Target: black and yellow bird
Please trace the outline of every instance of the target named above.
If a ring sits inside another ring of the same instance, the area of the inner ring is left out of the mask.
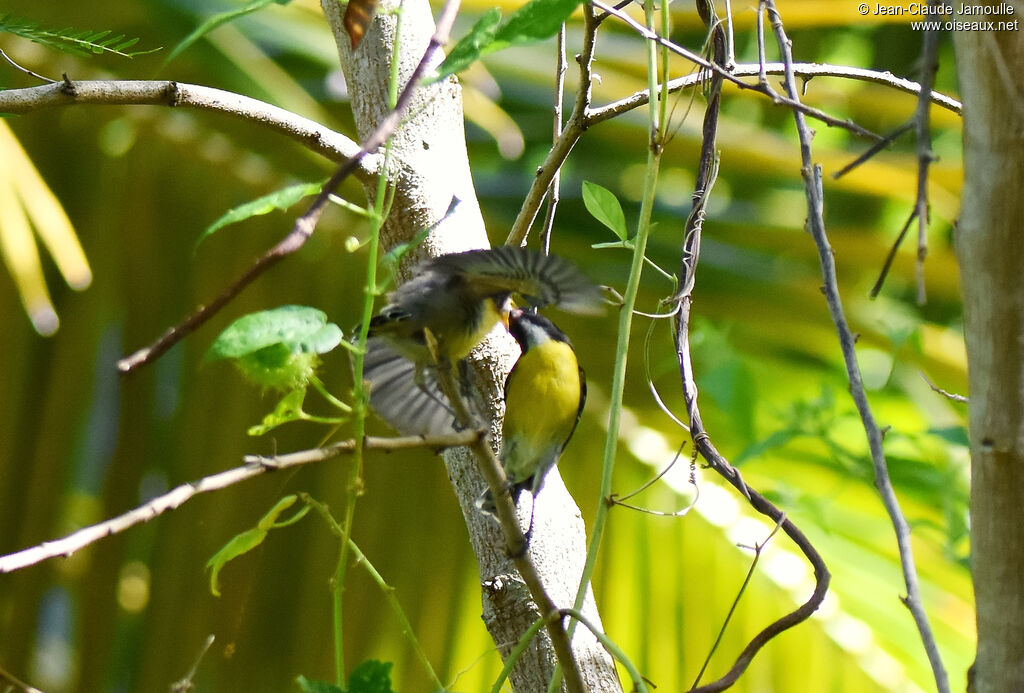
[[[508,246],[444,255],[425,262],[414,270],[412,278],[389,295],[389,303],[370,321],[363,377],[369,384],[370,406],[400,433],[428,435],[453,431],[454,418],[446,399],[438,387],[435,367],[439,361],[457,365],[495,325],[506,321],[512,296],[531,306],[554,305],[568,311],[585,313],[600,311],[601,291],[581,272],[566,260],[523,248]],[[428,348],[428,331],[436,348],[436,355]]]
[[[570,341],[550,320],[532,312],[514,309],[509,314],[509,330],[520,346],[522,353],[507,377],[505,385],[505,412],[502,447],[500,458],[508,480],[510,492],[515,502],[521,490],[529,490],[534,498],[538,494],[548,473],[557,463],[576,428],[586,401],[586,380]],[[487,489],[476,502],[483,512],[494,513],[493,497]]]

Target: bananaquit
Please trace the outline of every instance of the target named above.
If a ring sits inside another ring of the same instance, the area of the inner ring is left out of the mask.
[[[548,472],[554,467],[578,424],[586,399],[585,377],[568,338],[548,319],[532,312],[514,309],[509,314],[509,330],[522,349],[522,353],[506,379],[505,388],[506,411],[503,426],[503,440],[500,458],[506,473],[512,498],[516,500],[521,490],[527,489],[536,497]],[[488,489],[476,500],[477,507],[491,515],[494,510],[493,499]]]
[[[363,378],[369,383],[370,407],[403,435],[431,435],[453,431],[454,419],[449,404],[437,384],[435,359],[427,347],[426,331],[430,332],[436,344],[438,362],[456,365],[497,323],[506,321],[513,294],[531,306],[555,305],[565,310],[584,313],[600,311],[601,297],[598,288],[569,261],[523,248],[508,246],[444,255],[425,262],[414,270],[413,278],[391,293],[388,304],[370,322]]]

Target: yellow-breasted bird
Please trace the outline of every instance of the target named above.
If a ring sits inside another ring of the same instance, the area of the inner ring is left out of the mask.
[[[500,458],[506,474],[513,501],[526,488],[535,498],[548,472],[554,467],[576,428],[586,400],[586,380],[571,344],[565,334],[544,316],[514,308],[509,314],[509,330],[522,349],[522,353],[507,377],[505,385],[506,410],[503,426],[503,440]],[[477,507],[493,515],[493,499],[488,489],[477,501]]]
[[[430,332],[436,344],[438,360],[456,365],[495,325],[506,320],[512,295],[532,306],[555,305],[567,311],[587,313],[601,310],[601,291],[571,263],[561,258],[518,247],[502,247],[443,255],[421,264],[413,271],[413,278],[390,294],[388,304],[370,321],[363,377],[369,384],[370,406],[400,433],[428,435],[453,431],[454,416],[437,383],[434,359],[427,346],[426,331]]]

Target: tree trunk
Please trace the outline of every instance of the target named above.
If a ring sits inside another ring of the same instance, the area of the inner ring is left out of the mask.
[[[385,248],[410,239],[416,232],[441,221],[454,197],[457,207],[426,240],[422,249],[430,256],[489,246],[472,182],[464,136],[461,91],[456,79],[450,78],[419,91],[392,142],[391,184],[395,186],[395,199],[381,236]],[[493,521],[476,510],[472,503],[486,485],[469,450],[459,449],[445,453],[446,468],[465,516],[473,549],[478,559],[483,596],[483,620],[504,657],[537,617],[537,610],[505,550],[501,533]],[[336,39],[360,138],[364,138],[388,111],[387,92],[392,51],[396,33],[398,0],[382,0],[359,48],[354,51],[340,21],[343,9],[336,0],[322,0],[322,6]],[[529,554],[552,600],[560,607],[572,607],[587,551],[580,512],[555,471],[551,473],[537,503],[535,527]],[[497,413],[503,408],[501,384],[517,353],[510,335],[494,333],[474,354],[473,363],[490,411]],[[435,26],[426,0],[406,0],[402,5],[399,82],[401,88],[423,54]],[[587,689],[598,691],[621,691],[612,658],[589,631],[579,626],[572,644]],[[542,630],[512,673],[511,682],[517,693],[546,691],[556,660],[547,633]],[[600,620],[590,591],[582,612],[600,628]],[[497,416],[492,424],[493,440],[501,438]],[[376,190],[366,187],[371,200]]]
[[[960,86],[964,104],[964,183],[961,214],[956,233],[956,248],[961,268],[970,396],[970,431],[972,466],[971,517],[972,567],[977,610],[978,650],[968,679],[972,693],[1007,693],[1024,690],[1024,235],[1024,92],[1020,76],[1024,73],[1024,34],[1018,30],[955,32],[954,37]],[[967,16],[965,20],[1006,20],[1010,16]]]

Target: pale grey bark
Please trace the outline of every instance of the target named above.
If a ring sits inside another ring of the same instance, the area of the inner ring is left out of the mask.
[[[381,235],[385,248],[409,239],[420,229],[438,224],[422,249],[430,256],[489,245],[473,186],[466,152],[460,87],[453,77],[424,89],[415,98],[407,118],[392,140],[391,182],[396,186],[394,205]],[[504,656],[538,615],[527,591],[506,553],[499,527],[473,507],[473,501],[485,486],[474,459],[461,449],[445,454],[447,470],[466,519],[470,540],[479,563],[485,625]],[[586,555],[585,529],[578,509],[555,470],[538,498],[535,527],[529,553],[551,599],[560,607],[572,607]],[[341,23],[342,9],[335,0],[322,0],[323,9],[335,34],[360,136],[368,134],[387,111],[387,91],[393,43],[398,25],[396,0],[382,1],[364,39],[354,52]],[[517,353],[510,336],[493,334],[474,354],[474,363],[489,409],[495,413],[502,407],[501,384]],[[426,0],[406,0],[401,21],[400,88],[423,54],[434,27]],[[578,627],[572,643],[586,687],[593,691],[621,691],[611,657],[586,628]],[[511,675],[512,686],[518,692],[545,692],[556,661],[547,634],[542,631]],[[593,624],[601,623],[591,594],[582,610]],[[454,197],[459,202],[448,218],[444,217]],[[496,441],[501,428],[492,424]],[[371,199],[376,191],[366,186]]]
[[[956,233],[956,248],[961,268],[969,378],[970,431],[972,466],[971,517],[972,570],[976,597],[978,648],[968,688],[975,693],[1005,693],[1024,690],[1024,85],[1024,34],[1019,31],[962,31],[954,34],[964,119],[964,183],[961,214]],[[1005,17],[960,17],[961,20],[1005,19]]]

